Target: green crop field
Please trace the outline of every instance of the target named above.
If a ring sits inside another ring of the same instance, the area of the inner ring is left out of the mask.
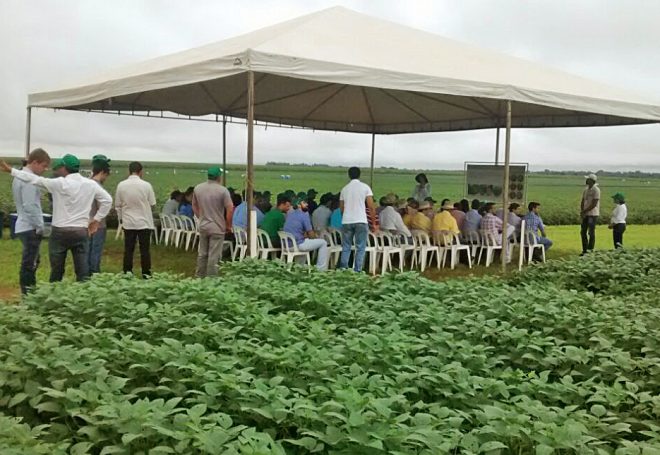
[[[4,307],[0,313],[0,452],[4,455],[160,454],[299,455],[310,453],[351,455],[530,454],[656,455],[660,450],[660,330],[658,250],[628,250],[557,261],[508,277],[429,281],[412,272],[373,279],[364,274],[286,271],[270,262],[228,265],[220,279],[194,280],[163,274],[146,281],[108,273],[85,283],[61,283],[43,286],[21,303]]]
[[[255,186],[257,190],[269,190],[274,194],[290,189],[301,192],[313,187],[321,194],[325,192],[338,192],[347,181],[345,168],[318,166],[277,166],[257,166],[255,174]],[[542,203],[542,215],[547,224],[579,224],[579,203],[584,181],[578,176],[530,174],[528,200],[534,200]],[[633,178],[603,177],[600,184],[604,197],[602,207],[602,222],[606,221],[613,206],[610,196],[618,191],[623,191],[628,198],[629,220],[630,224],[660,224],[660,178],[647,179]],[[145,179],[151,182],[156,192],[159,204],[164,203],[173,189],[184,189],[205,180],[205,166],[190,164],[145,163]],[[417,171],[377,168],[374,177],[374,193],[378,197],[390,192],[406,197],[410,196],[415,183],[414,176]],[[448,198],[455,202],[464,196],[464,176],[462,171],[427,171],[435,199]],[[13,208],[10,189],[10,178],[3,174],[0,178],[0,210],[8,214]],[[126,177],[127,163],[113,163],[113,174],[106,185],[113,195],[118,182]],[[244,169],[239,166],[229,166],[227,185],[239,189],[244,187]],[[363,169],[362,181],[369,181],[368,169]],[[290,180],[282,180],[281,175],[290,175]]]

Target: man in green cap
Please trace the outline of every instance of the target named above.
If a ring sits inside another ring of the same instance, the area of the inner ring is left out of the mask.
[[[53,195],[53,207],[52,230],[49,242],[49,252],[51,269],[50,282],[61,281],[64,275],[66,258],[68,251],[72,252],[77,281],[83,281],[89,277],[88,253],[88,237],[97,231],[101,222],[107,215],[112,205],[112,197],[99,185],[90,179],[84,178],[79,174],[80,162],[77,157],[67,154],[62,159],[64,177],[53,178],[49,179],[25,172],[13,169],[4,161],[0,162],[0,170],[11,173],[13,177],[45,189]],[[95,200],[99,205],[98,212],[90,219],[91,208]]]
[[[613,240],[615,249],[623,247],[623,235],[626,229],[627,207],[625,201],[624,193],[618,192],[611,196],[615,204],[609,225],[609,228],[613,230]]]
[[[102,254],[106,237],[106,219],[104,218],[101,222],[98,230],[90,238],[88,252],[88,260],[90,275],[100,273],[101,259]],[[103,155],[97,155],[92,158],[92,180],[102,187],[104,183],[110,175],[110,166],[109,164],[111,160]],[[99,210],[99,205],[95,200],[89,216],[93,218]]]
[[[231,226],[234,207],[230,193],[220,182],[223,171],[219,167],[215,166],[208,169],[207,174],[208,180],[197,185],[194,189],[192,203],[193,212],[198,219],[198,226],[200,237],[196,274],[198,278],[215,277],[218,273],[218,266],[222,255],[224,238],[228,230],[227,226]]]
[[[65,175],[65,171],[64,164],[61,158],[56,158],[51,162],[51,166],[52,174],[54,178],[60,177],[64,177]]]

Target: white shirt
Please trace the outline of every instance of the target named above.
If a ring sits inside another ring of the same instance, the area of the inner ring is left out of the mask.
[[[18,179],[14,179],[12,186],[13,195],[18,217],[16,221],[14,232],[18,234],[27,231],[43,231],[44,226],[43,215],[41,207],[41,190],[34,185]],[[28,166],[22,169],[27,173],[34,174]]]
[[[90,212],[94,201],[98,201],[99,207],[93,219],[100,222],[106,217],[112,206],[112,198],[103,188],[94,181],[84,177],[77,173],[70,174],[65,177],[53,178],[45,178],[23,171],[12,169],[11,176],[45,189],[53,195],[53,211],[52,226],[61,228],[72,227],[88,228],[90,220]]]
[[[330,222],[330,219],[332,212],[328,207],[324,205],[320,205],[312,214],[311,220],[314,230],[320,232],[326,230]]]
[[[155,195],[151,184],[143,180],[138,175],[130,175],[127,179],[119,183],[117,187],[115,201],[115,206],[118,216],[122,223],[124,229],[135,230],[154,229],[154,224],[152,211],[152,207],[156,205]]]
[[[404,223],[401,215],[391,206],[387,206],[380,212],[379,219],[379,225],[380,229],[390,231],[394,231],[405,234],[406,237],[411,237],[412,235],[409,229]]]
[[[366,205],[366,198],[373,195],[372,191],[369,186],[363,183],[358,179],[353,179],[341,190],[340,199],[343,203],[342,224],[347,224],[362,223],[367,224]]]
[[[420,203],[424,201],[427,197],[431,197],[431,186],[429,182],[423,185],[417,183],[412,193],[412,197],[416,199]]]
[[[625,224],[627,216],[627,208],[625,204],[616,204],[613,210],[611,220],[611,224]]]

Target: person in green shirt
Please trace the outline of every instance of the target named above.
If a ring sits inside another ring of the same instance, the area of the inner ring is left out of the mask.
[[[279,194],[277,197],[277,206],[266,213],[260,228],[267,232],[274,247],[280,247],[280,242],[278,234],[278,231],[282,230],[285,223],[285,215],[291,208],[291,198],[284,194]]]

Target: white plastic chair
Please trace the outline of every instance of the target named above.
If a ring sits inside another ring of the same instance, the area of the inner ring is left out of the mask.
[[[475,231],[469,231],[464,234],[465,240],[465,244],[470,246],[471,255],[472,259],[476,259],[477,255],[477,252],[481,249],[482,245],[482,240],[480,235]]]
[[[161,214],[160,218],[161,222],[160,242],[166,246],[169,244],[170,237],[173,233],[174,228],[172,216],[171,215]]]
[[[232,261],[236,261],[238,259],[239,262],[245,259],[247,251],[247,234],[246,230],[237,226],[233,228],[235,241],[235,245],[234,249],[232,253]]]
[[[184,230],[182,234],[182,246],[185,240],[185,250],[188,251],[191,243],[194,239],[196,234],[196,224],[194,220],[188,217],[181,217]]]
[[[398,234],[395,235],[388,232],[380,231],[377,235],[380,241],[380,248],[382,252],[382,274],[386,273],[388,269],[392,271],[392,256],[398,255],[399,259],[399,267],[401,272],[403,272],[404,252],[397,240]]]
[[[482,242],[482,246],[480,250],[478,259],[477,263],[481,262],[482,253],[486,250],[485,264],[487,268],[492,263],[495,250],[502,250],[502,246],[498,244],[497,240],[495,236],[492,232],[481,231]]]
[[[545,264],[546,260],[545,251],[545,247],[537,241],[536,233],[530,230],[526,230],[525,235],[525,240],[526,248],[527,252],[528,264],[532,262],[533,254],[536,249],[540,249],[541,253],[542,260]]]
[[[287,264],[291,265],[296,257],[304,257],[310,270],[311,268],[311,257],[309,252],[303,252],[299,250],[294,236],[291,234],[284,231],[278,231],[278,235],[280,239],[282,251],[281,255],[281,259]]]
[[[367,244],[365,250],[365,254],[369,254],[369,270],[370,274],[375,275],[378,262],[380,257],[383,253],[381,243],[379,237],[371,231],[368,233]]]
[[[339,261],[341,254],[342,248],[341,244],[337,245],[336,240],[337,236],[332,232],[325,230],[320,233],[320,238],[324,239],[328,245],[328,255],[330,262],[330,268],[335,267]],[[339,234],[340,239],[342,234]]]
[[[410,252],[411,259],[410,270],[413,270],[417,264],[417,260],[418,250],[416,242],[414,236],[409,238],[404,234],[400,234],[395,236],[395,244],[402,249],[403,261],[404,263],[406,257]]]
[[[121,220],[118,220],[118,225],[116,233],[115,240],[117,240],[124,237],[124,235],[123,224]]]
[[[442,235],[443,239],[443,244],[446,249],[450,254],[450,265],[452,270],[454,269],[458,259],[461,251],[465,251],[468,261],[469,268],[472,268],[472,263],[470,250],[470,246],[468,245],[461,244],[460,237],[456,234],[448,232]]]
[[[268,233],[261,229],[257,229],[258,253],[258,257],[265,260],[269,259],[271,255],[274,256],[274,259],[277,259],[281,252],[281,248],[275,248],[272,243],[271,239]]]
[[[437,268],[441,268],[441,258],[444,263],[444,255],[445,249],[431,243],[431,239],[426,231],[415,230],[412,232],[415,239],[418,250],[419,259],[418,259],[421,271],[424,272],[428,260],[429,266],[432,262],[435,254],[436,259]]]
[[[172,242],[173,246],[178,247],[181,245],[181,240],[183,237],[185,230],[183,216],[181,215],[172,215],[173,227],[173,233],[172,231],[173,240]]]

